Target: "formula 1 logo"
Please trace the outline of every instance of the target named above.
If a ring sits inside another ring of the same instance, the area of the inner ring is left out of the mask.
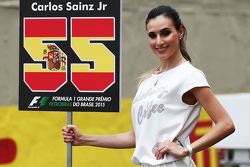
[[[45,106],[46,106],[47,103],[49,99],[49,97],[45,96],[41,97],[43,96],[35,96],[31,102],[30,103],[28,107],[29,108],[39,108]]]

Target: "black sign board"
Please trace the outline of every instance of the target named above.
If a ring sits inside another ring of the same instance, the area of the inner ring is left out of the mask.
[[[69,1],[61,0],[55,0],[51,1],[43,0],[20,0],[20,41],[19,70],[19,110],[25,110],[58,111],[79,111],[118,112],[120,109],[120,67],[121,53],[120,48],[121,4],[120,0],[73,0]]]

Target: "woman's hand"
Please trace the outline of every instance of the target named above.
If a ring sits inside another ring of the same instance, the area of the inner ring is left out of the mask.
[[[109,135],[95,135],[81,134],[81,133],[78,128],[74,125],[67,125],[62,128],[62,132],[64,140],[64,142],[68,143],[72,143],[72,145],[77,146],[92,146],[108,148],[134,148],[135,146],[135,138],[134,131],[132,130],[127,132]]]
[[[157,160],[162,159],[163,159],[165,154],[168,155],[168,154],[173,156],[177,159],[179,159],[183,158],[188,155],[188,150],[186,148],[182,147],[176,143],[169,140],[165,140],[167,141],[160,143],[158,147],[155,152],[155,156]]]
[[[84,135],[81,134],[78,128],[74,125],[67,125],[62,128],[62,132],[64,140],[64,142],[68,143],[72,143],[72,145],[77,146],[79,146],[83,144]]]

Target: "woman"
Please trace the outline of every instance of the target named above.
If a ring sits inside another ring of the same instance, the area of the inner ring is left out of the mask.
[[[207,148],[213,145],[234,132],[234,125],[231,119],[225,110],[217,100],[211,90],[203,73],[199,70],[190,64],[191,59],[186,51],[184,39],[186,34],[186,30],[176,10],[169,6],[158,6],[150,11],[146,20],[146,29],[148,36],[149,45],[156,56],[160,61],[160,65],[155,69],[143,76],[132,105],[132,113],[133,129],[129,132],[111,135],[91,135],[81,134],[77,127],[73,125],[68,125],[62,128],[65,143],[71,143],[76,146],[84,145],[111,148],[135,148],[132,160],[135,164],[140,164],[141,167],[175,167],[196,166],[191,159],[192,154]],[[211,131],[206,134],[202,137],[190,144],[189,139],[189,135],[193,129],[199,116],[202,105],[215,124]]]

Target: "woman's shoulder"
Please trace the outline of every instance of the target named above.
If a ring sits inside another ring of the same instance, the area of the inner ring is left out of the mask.
[[[196,75],[194,74],[200,75],[198,74],[205,76],[204,72],[200,69],[195,66],[189,62],[188,62],[186,66],[186,67],[185,71],[190,74],[193,75],[191,74]]]

